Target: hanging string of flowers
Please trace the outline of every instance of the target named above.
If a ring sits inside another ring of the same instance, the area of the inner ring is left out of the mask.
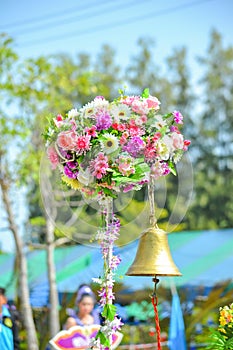
[[[113,214],[112,199],[117,197],[118,192],[127,192],[133,190],[140,190],[144,184],[148,183],[151,178],[156,179],[171,173],[176,174],[175,166],[189,146],[190,140],[185,140],[180,130],[183,123],[183,116],[178,110],[164,115],[159,114],[160,102],[156,97],[150,95],[149,89],[145,89],[141,96],[127,96],[120,90],[120,97],[111,102],[107,101],[104,97],[99,96],[79,109],[72,109],[67,114],[49,118],[49,125],[44,135],[46,139],[47,152],[53,169],[59,168],[62,181],[68,186],[79,191],[86,197],[99,200],[103,218],[103,225],[98,231],[96,237],[100,244],[104,262],[104,274],[102,278],[94,280],[100,284],[99,296],[105,322],[93,343],[104,349],[111,349],[111,338],[115,331],[121,327],[121,321],[116,314],[116,310],[112,302],[114,298],[113,288],[115,271],[120,261],[120,257],[114,255],[113,250],[114,242],[119,234],[120,222]]]

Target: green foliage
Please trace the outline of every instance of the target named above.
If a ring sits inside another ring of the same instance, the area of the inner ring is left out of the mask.
[[[111,321],[113,321],[116,314],[116,306],[112,304],[105,304],[102,314],[102,316]]]

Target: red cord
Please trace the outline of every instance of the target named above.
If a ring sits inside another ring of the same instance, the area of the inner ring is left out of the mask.
[[[157,349],[160,350],[161,350],[161,337],[160,330],[159,319],[157,307],[158,303],[157,298],[156,296],[152,296],[152,303],[154,308],[155,318],[155,322],[157,337]]]

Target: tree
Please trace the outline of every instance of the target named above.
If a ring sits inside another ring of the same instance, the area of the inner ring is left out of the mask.
[[[232,200],[231,195],[233,188],[232,170],[233,168],[232,158],[233,154],[233,102],[232,98],[233,88],[233,82],[231,78],[233,73],[233,46],[223,47],[223,40],[221,36],[218,32],[214,31],[211,34],[210,41],[206,57],[199,58],[199,64],[204,67],[204,73],[200,83],[202,88],[202,97],[203,106],[198,127],[198,138],[196,142],[195,181],[196,185],[195,192],[195,203],[192,207],[190,215],[190,226],[193,228],[219,228],[232,227],[233,218],[232,213]]]
[[[15,243],[18,262],[20,275],[19,281],[19,287],[22,312],[24,324],[27,332],[27,345],[29,350],[38,350],[38,345],[35,326],[34,324],[32,310],[30,304],[30,300],[28,284],[28,279],[27,266],[23,243],[19,233],[12,204],[10,192],[12,185],[17,179],[15,175],[14,157],[12,154],[12,147],[15,148],[11,142],[14,137],[14,143],[18,137],[25,137],[26,134],[23,122],[18,118],[13,118],[11,114],[7,115],[4,111],[6,109],[6,98],[7,94],[13,87],[12,65],[16,64],[17,58],[11,47],[12,41],[6,36],[2,35],[0,45],[1,80],[0,81],[0,98],[3,106],[0,112],[1,137],[0,154],[0,185],[2,196],[2,200],[4,205],[9,228],[13,235]]]

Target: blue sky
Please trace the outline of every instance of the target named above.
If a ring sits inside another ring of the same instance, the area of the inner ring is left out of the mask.
[[[113,1],[101,0],[88,0],[84,1],[66,0],[42,0],[38,1],[20,0],[2,0],[0,15],[0,32],[8,32],[15,40],[15,49],[22,58],[51,54],[59,52],[63,52],[73,55],[80,52],[90,53],[94,59],[103,44],[110,44],[117,51],[117,61],[122,65],[129,63],[132,56],[137,53],[136,41],[141,37],[151,37],[156,43],[154,51],[157,62],[162,64],[165,57],[171,54],[173,48],[183,46],[188,48],[190,65],[194,74],[199,73],[199,68],[194,59],[197,55],[204,55],[208,45],[211,29],[216,28],[223,36],[225,45],[233,45],[233,27],[232,22],[233,0],[146,0],[142,1],[132,0],[117,0]],[[13,249],[13,244],[10,233],[5,233],[0,240],[3,249],[9,251]],[[1,219],[0,228],[7,226]],[[2,203],[0,203],[0,209],[2,209]]]
[[[122,64],[129,61],[130,57],[136,52],[136,42],[139,37],[152,37],[156,42],[156,56],[159,62],[169,54],[174,47],[184,45],[189,48],[190,57],[204,52],[207,46],[210,30],[214,27],[222,33],[227,44],[233,41],[233,30],[231,14],[233,13],[233,1],[229,0],[148,0],[141,1],[133,0],[117,0],[113,1],[101,0],[92,0],[80,1],[70,0],[66,1],[62,0],[34,1],[24,0],[18,1],[14,0],[2,1],[0,16],[0,30],[9,32],[15,39],[15,47],[22,58],[60,52],[66,52],[72,54],[79,52],[87,52],[94,55],[99,51],[102,44],[107,43],[113,46],[117,52],[118,61]]]

